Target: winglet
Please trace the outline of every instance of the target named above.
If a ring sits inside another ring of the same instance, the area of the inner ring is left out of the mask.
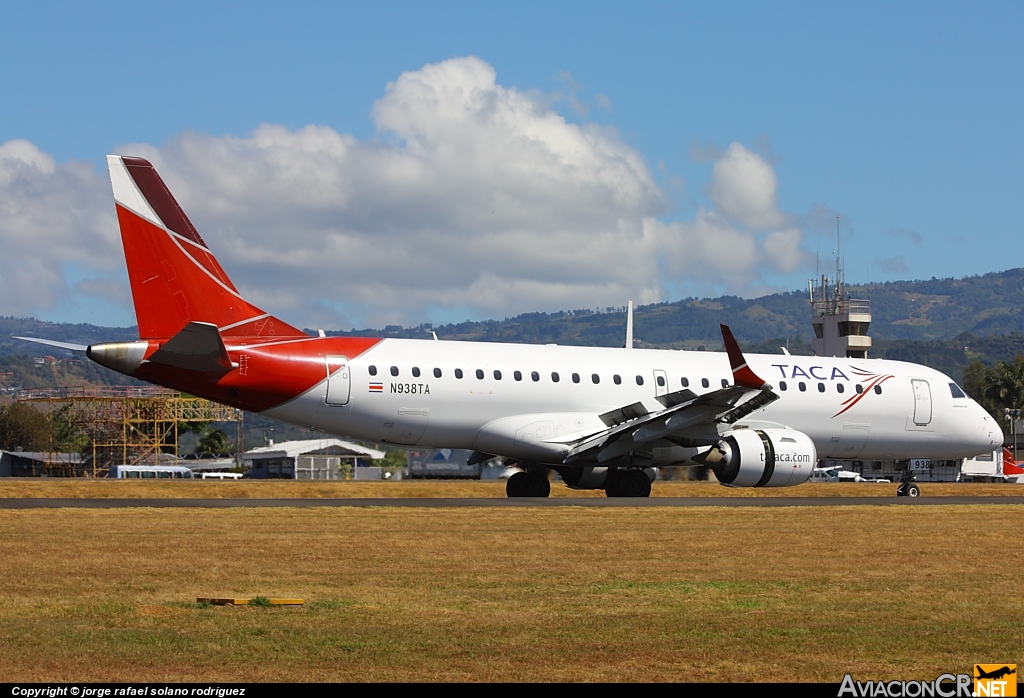
[[[750,369],[736,341],[727,325],[722,324],[720,326],[733,374],[734,385],[755,389],[761,389],[766,383]]]

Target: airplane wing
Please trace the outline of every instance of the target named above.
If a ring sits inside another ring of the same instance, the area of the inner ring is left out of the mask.
[[[720,441],[720,430],[780,398],[771,387],[750,369],[729,328],[720,325],[733,373],[733,385],[698,396],[692,390],[686,389],[656,397],[665,408],[651,413],[639,402],[599,415],[608,428],[588,435],[569,435],[556,441],[572,445],[564,461],[568,464],[581,460],[592,460],[595,455],[598,462],[607,462],[647,444],[663,439],[684,446],[710,446]]]

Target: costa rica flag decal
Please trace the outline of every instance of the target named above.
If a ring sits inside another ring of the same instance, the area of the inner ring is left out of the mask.
[[[383,382],[369,382],[369,393],[383,393]]]

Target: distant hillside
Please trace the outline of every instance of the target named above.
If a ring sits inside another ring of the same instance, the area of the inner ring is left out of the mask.
[[[1011,358],[1024,348],[1024,268],[974,277],[923,281],[904,281],[849,287],[854,296],[871,299],[873,318],[871,333],[875,343],[874,357],[899,359],[927,364],[958,378],[967,362],[976,358],[988,363]],[[812,334],[809,309],[805,292],[786,292],[749,300],[728,296],[711,299],[689,299],[639,307],[635,314],[635,345],[645,347],[718,350],[721,346],[719,323],[728,324],[747,350],[774,353],[785,344],[793,354],[808,354]],[[510,319],[448,324],[433,328],[441,339],[602,346],[622,346],[626,311],[610,308],[600,313],[592,309],[545,313],[528,313]],[[135,327],[107,328],[84,324],[59,324],[3,316],[0,320],[0,357],[15,355],[70,358],[71,353],[13,340],[11,335],[26,335],[84,344],[137,337]],[[427,339],[431,325],[327,332],[336,336],[362,335]],[[124,383],[127,379],[95,366],[96,374],[82,374],[82,381]],[[23,381],[27,383],[44,374],[34,367]]]
[[[980,336],[1024,331],[1024,268],[960,279],[892,282],[849,287],[853,297],[870,298],[873,317],[871,335],[877,340],[951,340],[965,333]],[[718,324],[727,323],[740,341],[757,344],[777,337],[809,342],[812,333],[806,292],[779,293],[749,300],[730,296],[708,299],[689,298],[676,302],[642,306],[635,311],[635,335],[641,346],[679,348],[718,347],[721,343]],[[624,335],[625,311],[601,312],[578,310],[553,313],[529,313],[505,320],[449,324],[433,328],[442,339],[614,346],[621,344]],[[381,331],[369,329],[330,333],[350,336],[364,334],[394,337],[428,337],[429,324],[410,328],[390,326]]]
[[[86,324],[54,323],[40,321],[33,318],[18,318],[0,315],[0,356],[16,355],[37,356],[53,355],[70,356],[70,353],[41,345],[12,339],[13,336],[27,336],[86,345],[99,342],[136,339],[138,335],[136,327],[105,327]]]

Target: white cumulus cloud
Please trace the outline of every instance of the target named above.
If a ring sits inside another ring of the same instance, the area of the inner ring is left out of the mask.
[[[85,270],[95,275],[116,275],[123,263],[109,185],[89,164],[76,162],[57,164],[53,158],[26,140],[12,140],[0,145],[0,304],[0,315],[27,315],[51,308],[70,297],[68,269]],[[90,284],[85,283],[83,293],[90,294]]]
[[[665,301],[667,287],[686,277],[736,294],[764,286],[766,276],[794,271],[805,261],[801,232],[777,204],[777,179],[770,163],[735,142],[717,156],[706,191],[712,206],[700,209],[692,221],[665,222],[668,201],[642,156],[609,128],[568,122],[537,95],[499,85],[494,68],[476,57],[450,59],[399,75],[371,111],[378,137],[364,141],[322,125],[293,130],[269,123],[244,136],[184,132],[161,145],[131,144],[116,152],[150,158],[241,291],[254,302],[300,326],[347,327],[419,322],[443,311],[498,317],[531,311]],[[0,261],[0,290],[6,290],[7,275],[21,269],[35,279],[35,292],[7,298],[0,312],[23,314],[47,310],[69,289],[61,265],[74,264],[112,280],[123,265],[106,177],[79,163],[60,164],[25,141],[0,145],[0,212],[18,211],[0,220],[0,243],[17,253]],[[94,280],[74,288],[112,300],[122,297],[116,284]]]
[[[788,217],[779,210],[777,198],[778,180],[773,167],[759,155],[734,142],[715,162],[707,189],[707,194],[716,207],[724,216],[754,230],[767,230],[786,226]]]

